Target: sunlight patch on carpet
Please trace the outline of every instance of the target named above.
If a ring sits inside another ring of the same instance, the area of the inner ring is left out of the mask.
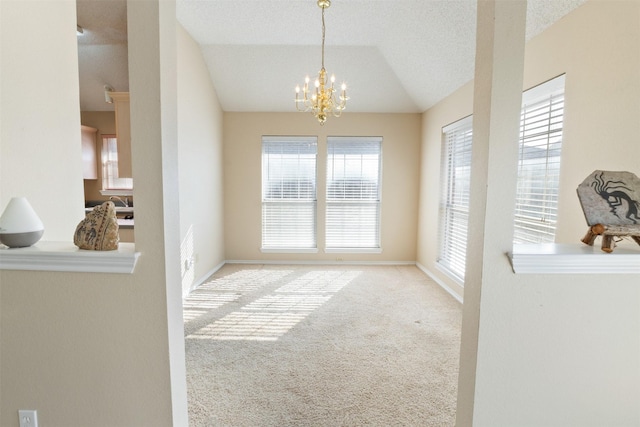
[[[305,312],[312,311],[318,308],[331,298],[331,295],[327,296],[321,295],[267,295],[242,307],[242,310],[257,310],[281,312],[282,311]]]
[[[244,270],[211,280],[203,284],[195,290],[183,300],[183,321],[186,323],[194,320],[205,314],[211,310],[222,306],[227,303],[235,301],[245,294],[259,289],[272,283],[276,282],[291,273],[291,270],[269,270],[255,269],[253,270]]]
[[[361,271],[312,271],[292,280],[275,290],[273,294],[263,296],[241,307],[239,311],[233,312],[223,317],[187,336],[187,339],[276,341],[309,315],[323,305],[345,286],[361,274]],[[239,290],[230,283],[226,289]],[[266,270],[256,270],[264,273]]]
[[[241,340],[274,341],[291,329],[294,326],[307,316],[307,314],[301,313],[282,313],[260,312],[233,312],[209,325],[190,335],[186,338],[221,340]]]
[[[212,309],[221,307],[225,304],[239,299],[242,295],[230,293],[226,294],[210,293],[198,293],[197,295],[193,295],[184,300],[183,305],[183,318],[184,322],[188,322],[197,318],[206,313]]]
[[[222,277],[214,279],[200,286],[196,291],[210,289],[218,291],[231,291],[245,293],[253,291],[275,282],[281,279],[292,272],[291,270],[272,270],[257,269],[253,270],[244,270]]]
[[[337,292],[362,273],[359,271],[315,271],[306,274],[277,289],[275,292],[282,293],[333,293]]]

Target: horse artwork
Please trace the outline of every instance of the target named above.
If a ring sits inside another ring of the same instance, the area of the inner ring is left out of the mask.
[[[640,178],[631,172],[609,171],[596,170],[583,181],[577,188],[578,195],[589,229],[582,241],[586,244],[592,245],[598,235],[603,235],[602,250],[606,252],[612,252],[615,246],[614,237],[631,237],[636,243],[640,244]]]

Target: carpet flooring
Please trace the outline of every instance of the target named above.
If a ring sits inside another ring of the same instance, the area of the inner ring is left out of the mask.
[[[227,264],[184,300],[187,379],[190,426],[454,426],[455,414],[462,306],[414,266],[349,266],[239,265]]]

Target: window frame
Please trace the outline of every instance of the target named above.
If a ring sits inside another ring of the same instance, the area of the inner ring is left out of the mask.
[[[118,163],[117,136],[114,134],[102,134],[101,165],[102,176],[101,177],[101,188],[100,193],[103,195],[132,195],[133,191],[133,178],[118,178]],[[113,145],[110,147],[110,141],[113,141]]]
[[[562,156],[562,149],[564,122],[564,99],[565,75],[563,74],[527,90],[523,94],[520,127],[517,189],[514,216],[514,235],[513,244],[532,244],[551,243],[555,241],[557,222],[557,209],[559,201],[559,190]]]
[[[471,115],[445,126],[442,130],[440,182],[441,188],[440,193],[438,231],[438,256],[436,262],[437,266],[456,281],[460,283],[464,283],[466,264],[466,251],[468,236],[468,227],[471,165],[472,156],[473,122]]]
[[[317,159],[318,145],[316,136],[271,136],[263,135],[261,145],[261,253],[314,253],[318,251],[317,246]],[[303,220],[299,228],[294,228],[287,220],[296,215]],[[292,176],[290,167],[285,167],[283,163],[295,160],[298,168]],[[300,229],[306,234],[304,239],[298,241]],[[303,169],[312,165],[312,171]],[[273,218],[275,222],[268,222],[268,218]],[[312,163],[308,156],[313,156]],[[307,185],[310,179],[311,188]]]
[[[326,141],[327,145],[326,185],[325,198],[325,253],[382,253],[381,235],[383,138],[379,136],[329,136]]]

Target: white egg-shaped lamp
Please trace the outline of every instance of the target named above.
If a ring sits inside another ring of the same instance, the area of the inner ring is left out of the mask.
[[[11,199],[0,218],[0,243],[12,248],[27,247],[36,243],[42,236],[44,232],[44,225],[28,201],[25,197],[15,197]]]

